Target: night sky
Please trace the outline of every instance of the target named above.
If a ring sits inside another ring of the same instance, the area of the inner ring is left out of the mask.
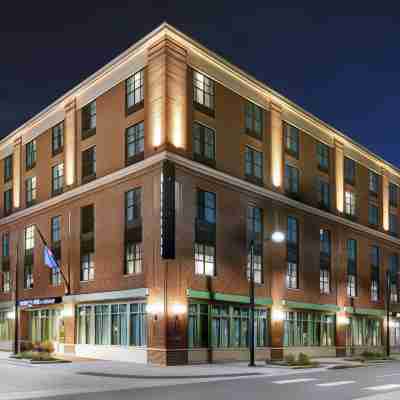
[[[0,20],[0,137],[3,137],[109,61],[164,21],[168,22],[243,69],[312,113],[340,130],[384,158],[400,167],[400,153],[397,147],[399,141],[400,65],[400,6],[390,8],[386,2],[332,2],[321,1],[293,2],[199,0],[173,1],[81,1],[44,2],[30,1],[2,5]]]

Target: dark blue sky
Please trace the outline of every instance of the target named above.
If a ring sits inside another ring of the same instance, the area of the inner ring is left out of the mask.
[[[110,60],[165,20],[196,39],[330,124],[334,126],[386,159],[400,166],[400,156],[397,146],[399,141],[400,65],[400,6],[390,6],[383,2],[340,2],[329,5],[324,1],[282,2],[221,0],[207,1],[88,1],[82,0],[78,2],[14,2],[16,6],[2,6],[0,20],[0,136],[4,136]]]

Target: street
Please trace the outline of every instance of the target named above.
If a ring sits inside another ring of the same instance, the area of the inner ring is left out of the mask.
[[[244,364],[207,365],[166,368],[118,362],[96,361],[75,362],[70,364],[48,365],[39,365],[19,364],[4,357],[0,360],[0,400],[41,399],[73,400],[77,399],[88,400],[162,399],[181,400],[194,399],[230,399],[234,400],[283,399],[310,400],[310,398],[343,400],[350,399],[387,400],[398,399],[400,395],[400,363],[396,362],[376,366],[342,369],[291,370],[287,368],[260,365],[254,368],[249,368]]]

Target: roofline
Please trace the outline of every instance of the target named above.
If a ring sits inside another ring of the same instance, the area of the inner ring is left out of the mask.
[[[249,83],[266,92],[271,98],[271,100],[282,106],[289,109],[323,130],[335,139],[346,141],[354,150],[368,155],[376,163],[382,168],[384,166],[390,169],[390,173],[397,175],[400,179],[400,168],[368,149],[331,125],[325,122],[284,96],[219,55],[166,22],[163,23],[112,60],[104,66],[67,92],[37,114],[0,140],[0,148],[6,146],[11,139],[16,139],[21,136],[24,130],[30,129],[48,114],[57,107],[64,106],[79,91],[92,83],[111,71],[114,67],[123,62],[132,55],[132,53],[145,48],[149,41],[155,38],[162,33],[168,34],[169,33],[190,45],[193,49],[218,62],[232,73],[238,75]]]

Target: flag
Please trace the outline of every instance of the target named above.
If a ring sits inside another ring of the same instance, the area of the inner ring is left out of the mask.
[[[59,269],[59,267],[54,255],[50,249],[46,246],[44,248],[44,263],[51,269]]]

